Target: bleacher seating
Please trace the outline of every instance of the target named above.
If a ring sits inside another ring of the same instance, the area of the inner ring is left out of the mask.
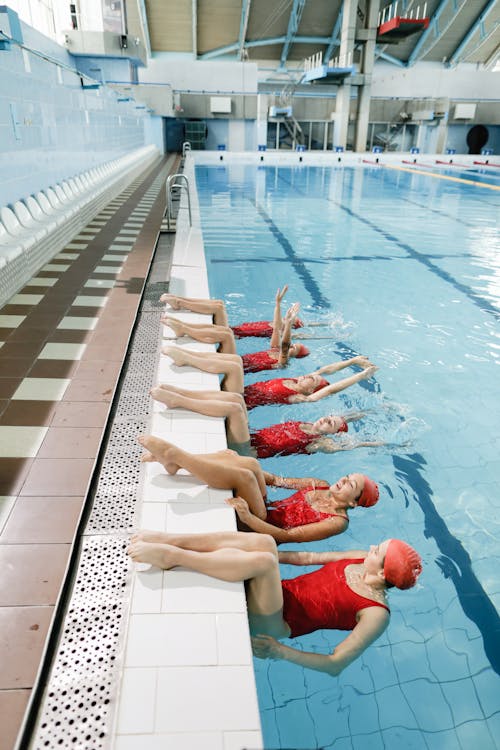
[[[103,207],[113,199],[159,156],[159,150],[153,146],[146,146],[131,153],[68,179],[8,206],[0,207],[0,307],[9,299],[74,237],[82,230]]]

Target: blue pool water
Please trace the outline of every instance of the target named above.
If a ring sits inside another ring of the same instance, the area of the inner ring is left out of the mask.
[[[361,408],[369,410],[367,418],[354,426],[361,436],[382,435],[392,446],[324,455],[280,457],[264,461],[266,469],[293,476],[318,476],[333,481],[346,473],[359,470],[377,479],[382,497],[375,508],[353,510],[347,533],[309,546],[315,549],[363,548],[391,536],[403,538],[420,550],[425,568],[417,587],[407,592],[390,592],[392,615],[388,631],[336,679],[280,661],[255,661],[265,748],[379,749],[490,750],[500,747],[500,641],[499,602],[500,472],[499,381],[500,239],[497,223],[500,199],[495,173],[443,173],[486,183],[481,186],[388,168],[268,167],[229,165],[196,169],[211,294],[226,300],[232,323],[271,317],[276,287],[289,283],[288,302],[301,301],[303,318],[327,324],[312,330],[311,356],[291,363],[289,375],[301,374],[354,353],[367,354],[380,368],[374,379],[316,404],[258,408],[249,414],[252,427],[290,419],[313,420],[324,414]],[[343,637],[340,632],[322,631],[290,643],[296,648],[327,653]],[[240,341],[240,353],[265,348],[261,339]],[[301,569],[283,567],[283,578],[297,575]],[[267,373],[247,376],[247,383],[273,376]],[[273,499],[287,495],[276,490]]]

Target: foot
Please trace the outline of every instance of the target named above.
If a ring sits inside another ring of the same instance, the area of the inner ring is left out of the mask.
[[[167,346],[162,347],[162,354],[166,355],[172,359],[175,365],[179,366],[183,366],[185,363],[185,354],[182,349],[174,346]]]
[[[163,404],[169,408],[177,408],[179,399],[176,393],[169,390],[163,386],[157,386],[150,389],[150,394],[153,399]]]
[[[172,539],[172,535],[168,534],[164,532],[153,530],[139,530],[136,534],[132,535],[131,540],[131,544],[138,542],[144,542],[162,544],[167,544],[171,543]]]
[[[128,553],[132,560],[137,563],[146,563],[165,570],[169,569],[178,564],[176,560],[178,549],[167,544],[152,543],[138,540],[139,541],[132,542],[128,549]]]
[[[169,328],[174,332],[177,337],[186,336],[185,328],[183,322],[175,318],[168,316],[164,316],[159,319],[161,323]]]
[[[173,309],[178,310],[182,309],[181,300],[175,295],[167,293],[164,293],[160,298],[160,302],[168,304]]]
[[[152,461],[159,462],[169,474],[176,474],[181,467],[175,460],[176,447],[161,439],[153,436],[138,436],[138,442],[147,450],[145,457],[141,457],[141,461]]]

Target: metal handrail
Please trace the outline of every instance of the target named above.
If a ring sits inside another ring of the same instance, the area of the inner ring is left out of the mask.
[[[182,155],[184,159],[186,155],[186,152],[191,151],[191,143],[188,141],[187,141],[182,144]]]
[[[189,216],[189,222],[192,227],[192,220],[189,181],[188,179],[183,173],[177,173],[169,176],[166,181],[166,208],[167,226],[170,231],[170,222],[173,217],[173,210],[172,195],[175,188],[180,191],[185,190],[187,195],[187,205]],[[181,206],[179,206],[180,211]]]

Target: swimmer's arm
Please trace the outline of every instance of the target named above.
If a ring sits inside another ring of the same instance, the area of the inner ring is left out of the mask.
[[[278,348],[280,346],[281,330],[282,326],[281,305],[282,300],[288,289],[288,285],[284,285],[283,289],[278,288],[275,298],[275,305],[272,326],[273,331],[271,336],[270,347]]]
[[[283,327],[281,334],[280,352],[278,362],[278,366],[281,367],[285,366],[288,362],[289,358],[289,351],[291,343],[291,328],[299,309],[299,303],[294,303],[288,310],[284,318]]]
[[[361,611],[358,623],[350,634],[328,655],[299,651],[283,644],[269,636],[257,635],[252,638],[252,646],[255,655],[260,658],[282,659],[306,668],[313,669],[337,677],[343,670],[363,653],[385,630],[389,621],[389,613],[381,607],[370,607]]]
[[[332,551],[318,552],[302,551],[298,552],[290,551],[279,551],[279,562],[283,564],[287,564],[304,566],[313,565],[322,565],[331,562],[337,562],[344,559],[364,559],[367,554],[367,550],[350,550],[346,551]]]
[[[289,529],[280,528],[253,514],[250,510],[247,502],[242,497],[228,497],[226,501],[236,512],[240,521],[253,531],[267,534],[273,537],[277,543],[297,543],[320,540],[344,532],[348,524],[347,519],[336,517],[318,522]]]
[[[318,369],[313,374],[321,375],[334,373],[351,366],[355,366],[356,365],[365,368],[371,364],[368,358],[362,355],[359,355],[346,360],[329,364]]]
[[[338,393],[359,382],[370,377],[378,368],[371,366],[353,375],[343,379],[335,383],[330,384],[307,396],[301,398],[300,401],[314,402],[318,401],[327,396]],[[294,401],[295,396],[289,398],[290,403]]]
[[[319,488],[327,488],[331,485],[327,481],[318,478],[310,477],[301,478],[280,476],[264,471],[264,476],[266,485],[271,486],[292,489],[299,489],[310,488],[314,489]]]
[[[352,441],[337,442],[329,438],[320,438],[307,446],[307,453],[314,453],[318,452],[329,453],[333,453],[339,451],[347,450],[365,447],[377,447],[387,444],[383,441],[370,441],[350,442]]]

